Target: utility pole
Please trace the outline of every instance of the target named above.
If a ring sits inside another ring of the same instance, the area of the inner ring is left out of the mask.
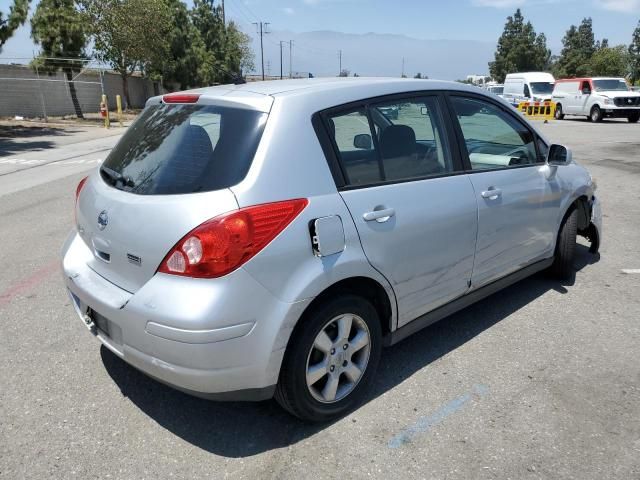
[[[289,78],[293,78],[292,73],[293,72],[292,65],[292,56],[293,40],[289,40],[290,60],[290,73]]]
[[[223,25],[226,26],[225,11],[225,7],[224,0],[221,0],[222,14]]]
[[[339,59],[339,77],[342,73],[342,50],[340,50],[338,51]]]
[[[280,78],[282,81],[283,77],[283,45],[284,41],[280,41]]]
[[[401,78],[404,78],[405,76],[405,72],[404,74],[405,68],[405,59],[406,58],[402,57],[402,65]]]
[[[264,58],[263,39],[263,35],[270,33],[266,31],[266,29],[270,22],[252,22],[259,30],[260,39],[261,57],[261,68],[262,80],[265,80]],[[262,30],[264,25],[264,31]]]
[[[271,62],[272,61],[268,60],[266,65],[267,72],[267,76],[270,77],[271,75],[271,70],[270,72],[271,66]]]

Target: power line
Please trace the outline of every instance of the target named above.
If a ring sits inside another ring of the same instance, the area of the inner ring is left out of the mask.
[[[234,7],[230,9],[236,14],[236,20],[240,20],[242,22],[247,23],[245,24],[250,25],[253,23],[251,19],[244,12],[234,5],[229,3],[227,3],[227,8],[232,7]],[[241,16],[242,20],[239,19],[239,16]]]
[[[233,4],[236,6],[239,11],[246,11],[249,15],[249,16],[258,21],[259,21],[259,17],[245,4],[241,1],[237,2],[234,0]]]

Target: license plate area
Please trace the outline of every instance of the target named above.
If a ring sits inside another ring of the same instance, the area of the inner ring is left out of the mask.
[[[89,308],[87,315],[90,317],[97,330],[97,334],[105,338],[118,345],[122,345],[122,329],[115,323],[94,310]]]
[[[110,322],[106,318],[95,311],[89,308],[88,314],[98,330],[108,337],[110,337]]]

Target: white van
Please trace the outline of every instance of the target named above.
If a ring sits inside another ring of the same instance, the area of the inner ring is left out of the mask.
[[[542,72],[524,72],[522,73],[513,73],[507,75],[504,83],[503,97],[508,101],[514,104],[524,101],[544,101],[551,100],[552,93],[555,81],[554,77],[550,73]]]
[[[624,78],[610,78],[598,77],[596,78],[583,78],[561,79],[556,82],[553,93],[553,100],[556,104],[555,118],[561,120],[566,115],[586,116],[593,122],[600,122],[604,117],[619,118],[627,118],[630,123],[637,123],[640,119],[640,93],[632,91]]]

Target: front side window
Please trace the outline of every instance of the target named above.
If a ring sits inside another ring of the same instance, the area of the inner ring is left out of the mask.
[[[367,110],[363,107],[329,116],[327,121],[348,185],[367,185],[385,182],[415,179],[452,172],[453,168],[436,97],[371,104]]]
[[[540,161],[538,157],[532,132],[510,115],[496,106],[482,100],[460,97],[451,97],[452,102],[463,136],[472,170],[482,170],[534,164]]]

